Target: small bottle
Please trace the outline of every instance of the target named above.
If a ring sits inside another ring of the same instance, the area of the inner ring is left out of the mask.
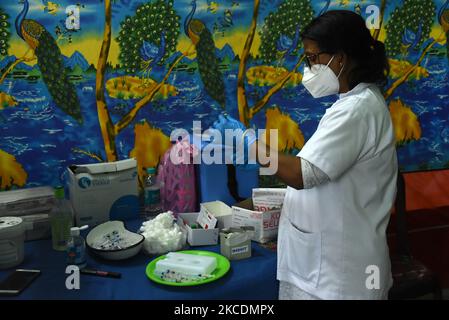
[[[157,215],[162,212],[162,209],[160,195],[160,186],[156,179],[155,172],[156,172],[155,168],[147,168],[147,176],[145,181],[144,194],[144,213],[146,218],[151,218]]]
[[[87,225],[80,227],[72,227],[70,230],[70,238],[67,244],[67,265],[76,265],[81,269],[85,267],[86,265],[85,243],[85,239],[80,235],[80,230],[84,230],[89,227]]]
[[[57,186],[55,189],[55,205],[53,209],[50,214],[50,220],[52,237],[52,241],[53,249],[60,251],[65,251],[66,249],[67,242],[70,237],[70,229],[73,225],[73,213],[72,208],[69,202],[65,199],[64,188],[61,186]]]

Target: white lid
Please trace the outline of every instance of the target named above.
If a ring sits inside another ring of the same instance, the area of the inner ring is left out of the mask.
[[[122,160],[120,161],[112,162],[98,163],[82,165],[76,165],[75,171],[77,174],[81,173],[100,174],[113,172],[117,172],[127,170],[132,168],[136,168],[138,162],[133,157],[129,159]]]
[[[79,236],[80,234],[80,230],[84,230],[88,228],[88,225],[85,225],[81,227],[71,227],[70,232],[71,236]]]
[[[70,230],[70,234],[73,236],[79,236],[80,234],[80,229],[76,227],[72,227]]]
[[[18,233],[19,234],[23,232],[24,232],[24,226],[23,221],[24,220],[19,217],[0,217],[0,234],[1,236],[5,236],[6,234],[11,235],[14,233]]]

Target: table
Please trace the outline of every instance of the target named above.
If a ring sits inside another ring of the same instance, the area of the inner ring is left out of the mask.
[[[42,273],[34,282],[17,297],[0,297],[0,299],[62,299],[103,300],[118,299],[151,300],[228,300],[255,299],[259,300],[278,299],[278,282],[276,278],[276,253],[253,242],[252,247],[252,258],[238,261],[231,261],[231,268],[227,275],[215,282],[193,287],[174,287],[157,284],[147,278],[145,274],[145,269],[149,262],[157,257],[149,257],[142,252],[132,258],[122,261],[108,261],[88,253],[88,267],[100,270],[121,272],[122,279],[106,278],[80,274],[80,290],[67,290],[65,283],[69,274],[66,274],[65,252],[59,252],[51,249],[51,240],[38,240],[25,243],[25,258],[23,263],[14,269],[0,270],[0,282],[16,268],[32,269],[39,269]],[[128,230],[137,231],[141,224],[141,220],[132,220],[125,223]],[[220,253],[219,245],[214,246],[193,247],[189,249],[207,250]]]

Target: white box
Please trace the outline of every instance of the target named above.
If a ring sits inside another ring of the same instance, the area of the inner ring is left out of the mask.
[[[138,193],[137,163],[134,158],[115,162],[83,165],[75,165],[68,168],[70,200],[74,209],[76,222],[77,226],[86,225],[93,226],[111,220],[121,220],[138,217],[139,208]]]
[[[247,227],[243,228],[231,228],[220,231],[220,253],[224,256],[231,260],[238,260],[247,258],[251,257],[252,252],[251,243],[251,238],[253,237],[254,233],[253,227]]]
[[[182,213],[178,215],[178,224],[183,227],[187,230],[187,242],[192,246],[212,245],[216,245],[218,242],[219,228],[209,229],[202,229],[204,228],[192,229],[191,226],[192,224],[196,224],[198,219],[199,213]]]
[[[232,208],[227,205],[223,202],[219,201],[211,201],[213,202],[200,203],[200,214],[199,221],[202,215],[211,215],[217,219],[217,223],[216,227],[221,230],[222,229],[231,227],[232,223]]]
[[[49,216],[54,206],[54,188],[46,186],[48,187],[41,187],[13,190],[0,192],[0,217],[5,216],[18,216],[22,218],[25,226],[25,241],[50,238],[51,234],[51,229]]]
[[[232,227],[238,227],[253,226],[255,233],[252,239],[253,240],[260,243],[264,243],[277,238],[279,222],[281,212],[281,208],[263,212],[254,211],[252,199],[248,199],[232,206]]]
[[[4,191],[0,192],[0,216],[20,216],[36,214],[48,213],[54,208],[54,188],[48,187],[41,187]]]
[[[252,191],[252,197],[254,209],[258,211],[267,211],[282,208],[286,192],[286,188],[254,188]]]

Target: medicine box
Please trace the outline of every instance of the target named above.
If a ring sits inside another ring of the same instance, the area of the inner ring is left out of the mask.
[[[254,234],[254,227],[245,227],[243,228],[233,228],[225,229],[220,232],[220,251],[222,255],[226,257],[230,260],[239,260],[251,257],[252,252],[251,249],[251,239]]]
[[[217,228],[204,229],[198,225],[197,220],[200,213],[182,213],[178,215],[178,224],[183,227],[187,230],[187,242],[192,246],[212,245],[216,245],[218,242],[219,229]],[[191,227],[195,225],[197,227]]]
[[[254,237],[251,239],[260,243],[264,243],[277,238],[279,222],[281,212],[281,208],[263,212],[257,211],[254,210],[252,199],[248,199],[236,204],[232,208],[232,227],[237,227],[254,226]]]
[[[216,219],[210,219],[210,215],[211,216],[217,219],[216,226],[219,230],[231,227],[232,223],[232,208],[227,205],[221,201],[211,201],[213,202],[200,203],[200,215],[198,220],[199,224],[202,221],[208,221],[212,222]],[[211,227],[215,227],[212,223]]]
[[[68,174],[69,178],[68,185],[70,196],[70,200],[75,213],[76,223],[78,226],[85,225],[93,226],[111,220],[123,220],[137,218],[139,210],[138,192],[137,163],[134,158],[115,162],[80,165],[73,165],[68,168]]]

